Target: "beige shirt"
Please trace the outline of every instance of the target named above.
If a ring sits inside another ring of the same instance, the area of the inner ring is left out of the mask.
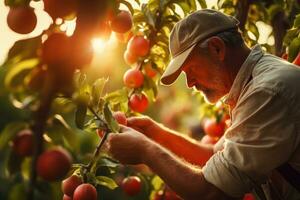
[[[226,99],[231,109],[232,125],[226,132],[224,136],[224,149],[214,154],[203,168],[204,178],[229,195],[235,197],[242,197],[244,193],[253,192],[261,199],[287,199],[289,200],[300,199],[300,193],[279,175],[274,169],[288,161],[300,174],[300,68],[275,56],[263,52],[260,46],[256,45],[253,49],[239,71],[231,89]]]

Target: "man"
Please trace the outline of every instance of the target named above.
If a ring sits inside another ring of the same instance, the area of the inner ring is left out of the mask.
[[[300,199],[300,193],[297,189],[297,176],[300,172],[300,88],[300,69],[293,65],[277,57],[263,52],[259,45],[251,49],[246,46],[238,30],[238,21],[234,18],[216,11],[208,9],[202,9],[191,14],[176,24],[170,36],[170,48],[172,59],[161,79],[162,84],[168,85],[174,82],[182,71],[186,74],[187,85],[201,91],[209,102],[214,103],[225,96],[226,102],[230,107],[232,124],[223,137],[214,147],[201,144],[182,136],[147,117],[128,119],[130,127],[122,127],[121,134],[111,134],[108,141],[109,149],[113,156],[123,163],[130,164],[145,163],[156,173],[178,194],[185,200],[242,198],[245,193],[252,192],[260,199]]]

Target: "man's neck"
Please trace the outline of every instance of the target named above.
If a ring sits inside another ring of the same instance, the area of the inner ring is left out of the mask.
[[[249,55],[251,51],[251,49],[245,44],[244,44],[239,48],[232,48],[229,52],[229,53],[225,62],[226,62],[227,67],[229,74],[228,72],[228,77],[231,87],[233,83],[236,76],[237,76],[238,72]]]

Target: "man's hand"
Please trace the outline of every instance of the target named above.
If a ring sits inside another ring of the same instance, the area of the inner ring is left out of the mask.
[[[158,135],[165,131],[166,128],[162,125],[154,121],[154,120],[147,116],[144,116],[140,117],[131,117],[127,119],[127,125],[132,128],[144,134],[148,137],[153,139],[154,135]]]
[[[152,142],[146,137],[146,136],[139,132],[129,127],[123,126],[121,124],[121,128],[120,133],[114,134],[116,133],[110,133],[108,139],[107,143],[108,149],[114,158],[115,158],[124,164],[139,164],[143,163],[143,156],[148,144]]]

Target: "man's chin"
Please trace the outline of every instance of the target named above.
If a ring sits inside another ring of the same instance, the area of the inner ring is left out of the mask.
[[[216,96],[210,95],[206,95],[205,93],[201,92],[203,96],[206,103],[211,104],[215,104],[221,99],[219,98],[214,97]]]

